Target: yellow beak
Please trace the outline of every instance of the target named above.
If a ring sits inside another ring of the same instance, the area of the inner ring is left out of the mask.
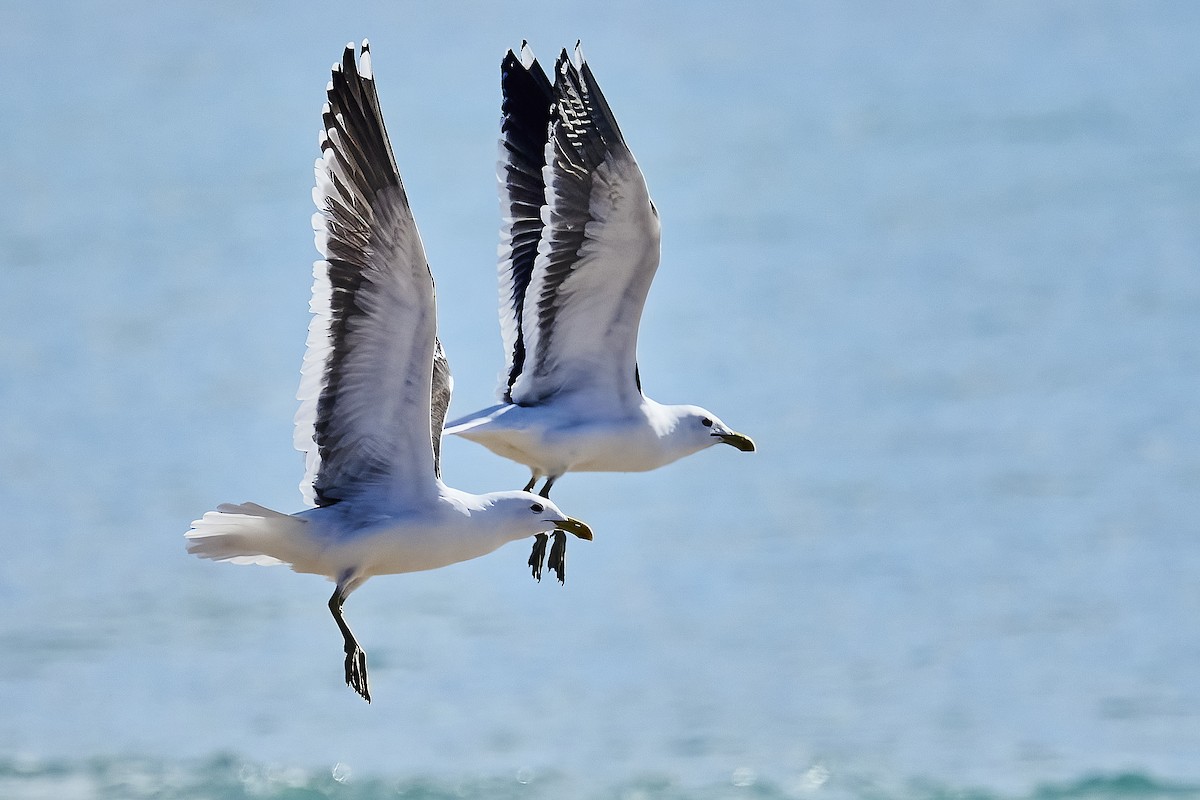
[[[590,527],[582,521],[570,517],[557,523],[555,528],[571,533],[579,538],[590,541],[594,538]]]
[[[743,434],[735,432],[727,434],[715,434],[722,443],[728,444],[743,452],[752,452],[756,450],[756,446],[751,438]]]

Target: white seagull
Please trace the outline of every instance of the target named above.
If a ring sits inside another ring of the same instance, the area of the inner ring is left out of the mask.
[[[695,405],[663,405],[644,395],[636,362],[637,327],[660,256],[660,223],[643,176],[577,43],[574,64],[564,49],[557,61],[553,86],[525,42],[519,57],[510,50],[501,65],[503,91],[501,157],[498,171],[503,221],[499,254],[500,325],[507,358],[499,403],[453,421],[444,431],[479,443],[531,469],[527,492],[545,477],[539,494],[546,498],[556,480],[569,471],[643,471],[655,469],[720,442],[753,452],[754,441],[730,428],[711,412]],[[556,532],[548,566],[563,580],[565,538]],[[548,536],[540,533],[528,563],[539,580]]]
[[[194,522],[187,535],[189,552],[203,558],[253,564],[289,563],[296,572],[322,574],[337,582],[328,606],[345,639],[345,682],[370,702],[365,654],[341,615],[345,598],[372,576],[433,569],[488,554],[506,543],[557,528],[591,540],[588,526],[564,514],[550,500],[523,490],[474,495],[445,486],[440,477],[440,436],[452,388],[446,356],[436,336],[435,287],[383,123],[372,72],[369,45],[364,39],[357,66],[353,42],[347,46],[328,87],[313,197],[319,212],[313,216],[316,245],[324,259],[315,262],[311,320],[298,397],[294,443],[306,454],[307,472],[300,488],[311,508],[290,516],[255,504],[223,505]]]

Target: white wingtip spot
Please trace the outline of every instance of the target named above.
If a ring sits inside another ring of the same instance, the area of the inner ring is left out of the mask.
[[[581,68],[585,61],[584,53],[582,47],[581,40],[577,40],[575,47],[575,65],[577,68]]]
[[[344,153],[346,151],[339,132],[335,129],[329,129],[327,132],[328,140],[331,147]]]
[[[359,72],[361,77],[368,80],[373,80],[372,59],[365,40],[364,40],[362,52],[359,59]]]
[[[532,50],[529,46],[527,41],[523,40],[520,51],[520,58],[522,66],[526,69],[530,69],[536,59]]]
[[[329,233],[325,224],[326,221],[324,215],[320,213],[315,213],[312,218],[312,224],[314,235],[314,244],[315,248],[322,256],[327,258],[329,255]]]

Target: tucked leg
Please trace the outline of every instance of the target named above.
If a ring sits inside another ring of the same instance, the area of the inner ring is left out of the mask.
[[[369,703],[371,699],[369,689],[365,653],[357,641],[342,615],[342,609],[345,599],[344,586],[340,583],[329,600],[328,606],[344,638],[346,658],[345,663],[345,682]]]
[[[541,580],[548,539],[548,534],[540,533],[536,535],[535,540],[528,563],[531,569],[532,576],[539,582]],[[540,477],[539,473],[534,471],[529,482],[524,486],[524,491],[532,491]],[[549,487],[554,483],[554,478],[548,478],[539,495],[548,498]]]
[[[553,543],[550,549],[547,565],[550,570],[555,573],[561,584],[565,584],[565,564],[566,558],[565,551],[566,541],[564,531],[553,531]],[[559,476],[549,476],[538,493],[541,497],[549,498],[549,492]]]
[[[555,483],[559,476],[549,476],[538,493],[541,496],[548,499],[550,490],[554,483]],[[531,481],[531,482],[526,490],[531,492],[533,484],[537,481]]]

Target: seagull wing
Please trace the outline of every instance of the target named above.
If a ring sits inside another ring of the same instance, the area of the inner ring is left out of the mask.
[[[313,197],[319,211],[312,217],[317,249],[324,258],[315,263],[311,321],[298,398],[302,402],[296,417],[295,443],[306,455],[307,470],[301,489],[308,503],[321,506],[369,493],[391,507],[437,491],[437,445],[449,395],[449,370],[436,335],[435,286],[387,136],[372,74],[369,44],[364,40],[357,66],[353,45],[348,46],[329,83]]]
[[[542,233],[541,209],[545,194],[543,168],[554,94],[552,84],[524,41],[519,56],[510,50],[502,62],[502,131],[497,175],[499,183],[502,220],[499,268],[500,324],[506,355],[505,376],[500,391],[503,400],[512,401],[511,387],[524,368],[525,346],[522,330],[525,295],[532,275]]]
[[[444,348],[440,340],[435,337],[435,349],[433,365],[431,397],[431,438],[434,460],[434,471],[436,478],[441,479],[440,461],[442,436],[445,420],[451,400],[453,381]]]
[[[597,414],[606,407],[627,408],[642,401],[636,363],[637,332],[645,300],[659,261],[660,226],[643,176],[592,73],[577,46],[574,64],[564,50],[556,63],[552,117],[545,152],[545,202],[541,212],[543,230],[522,310],[521,331],[525,349],[524,365],[511,386],[511,400],[522,405],[534,404],[554,395],[582,395]]]

